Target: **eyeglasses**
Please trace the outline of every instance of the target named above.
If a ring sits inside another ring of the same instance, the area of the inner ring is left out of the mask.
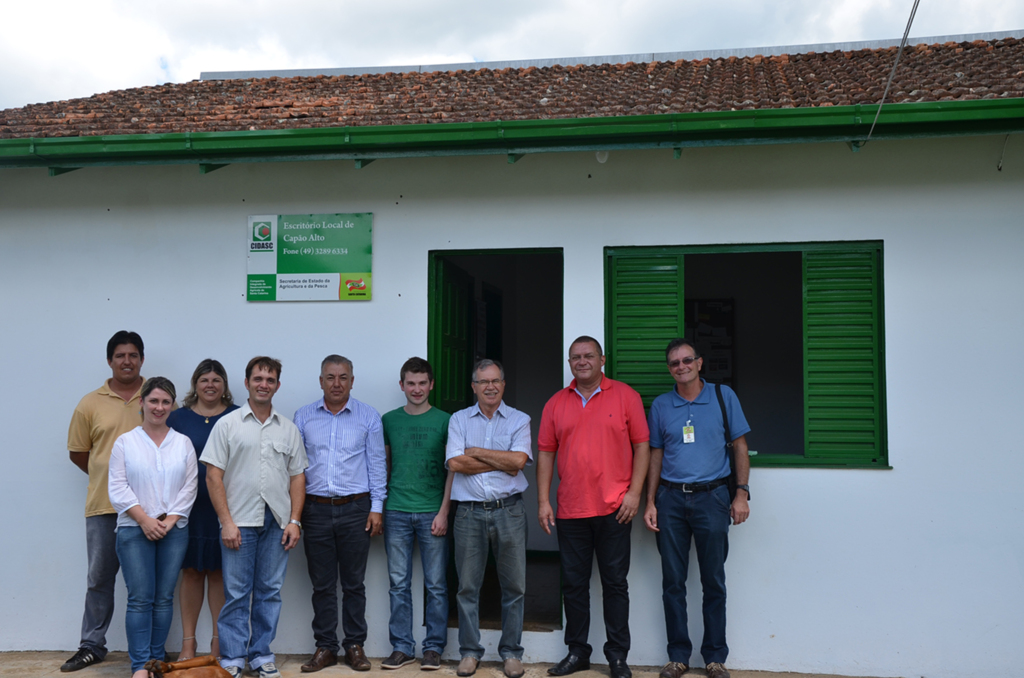
[[[483,385],[484,387],[492,385],[497,386],[503,383],[504,379],[494,379],[492,380],[473,380],[473,383]]]
[[[674,369],[681,365],[690,365],[694,362],[699,359],[699,356],[688,357],[689,356],[682,359],[679,359],[668,362],[669,369]]]

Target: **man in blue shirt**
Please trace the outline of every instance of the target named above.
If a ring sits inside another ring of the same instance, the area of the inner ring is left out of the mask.
[[[726,639],[726,594],[724,564],[728,554],[728,523],[741,524],[749,515],[749,459],[745,434],[751,431],[735,393],[728,386],[708,384],[698,375],[703,363],[690,341],[674,338],[666,348],[666,361],[676,384],[674,390],[655,399],[649,413],[651,459],[648,476],[648,499],[644,518],[647,528],[655,532],[663,569],[663,591],[669,660],[658,678],[680,678],[688,669],[692,646],[687,630],[686,583],[691,535],[695,543],[703,592],[704,635],[701,651],[709,678],[730,678],[724,664],[728,654]],[[731,467],[721,408],[716,390],[720,388],[728,419],[738,485],[735,499],[730,501],[728,483]]]
[[[363,650],[367,635],[365,614],[366,602],[364,580],[371,537],[382,533],[382,512],[386,494],[387,472],[381,417],[374,408],[349,396],[354,380],[352,362],[340,355],[330,355],[322,361],[320,380],[324,398],[297,410],[294,420],[303,438],[309,462],[306,477],[306,499],[302,517],[306,533],[304,543],[313,592],[312,599],[314,614],[312,625],[317,649],[312,658],[300,667],[303,672],[314,672],[335,664],[343,646],[345,663],[358,671],[369,671],[371,666]],[[337,584],[340,577],[343,596],[343,642],[339,645],[337,633],[338,619]]]

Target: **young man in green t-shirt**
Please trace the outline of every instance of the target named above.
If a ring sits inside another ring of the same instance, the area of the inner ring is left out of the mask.
[[[389,473],[387,501],[384,518],[386,548],[390,581],[390,611],[389,633],[394,652],[380,664],[385,669],[395,669],[415,661],[415,642],[412,631],[412,559],[414,540],[419,542],[426,592],[426,635],[423,641],[422,670],[440,669],[440,659],[446,645],[448,608],[446,580],[448,549],[446,537],[453,474],[445,469],[445,452],[450,414],[429,405],[428,396],[434,385],[433,369],[426,360],[414,357],[405,362],[400,373],[400,387],[407,400],[405,406],[386,413],[382,418]]]

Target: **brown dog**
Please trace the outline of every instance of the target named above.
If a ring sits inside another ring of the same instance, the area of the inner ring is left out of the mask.
[[[162,678],[167,674],[174,674],[168,678],[231,678],[230,674],[218,664],[216,658],[212,656],[205,656],[178,662],[169,663],[157,660],[151,660],[143,667],[157,678]]]

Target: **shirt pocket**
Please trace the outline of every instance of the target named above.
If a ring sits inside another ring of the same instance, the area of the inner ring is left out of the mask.
[[[506,451],[510,450],[512,443],[512,434],[496,434],[492,436],[490,449],[502,451]]]
[[[272,454],[270,454],[270,462],[273,468],[282,472],[287,475],[288,466],[292,455],[292,449],[286,442],[280,441],[274,441],[272,444]]]

